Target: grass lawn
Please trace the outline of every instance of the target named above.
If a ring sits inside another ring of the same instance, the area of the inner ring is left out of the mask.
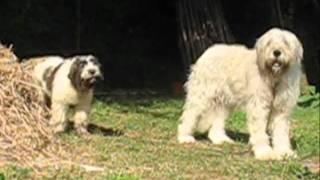
[[[93,123],[107,127],[115,131],[122,131],[118,133],[95,133],[89,141],[79,137],[72,131],[61,136],[62,139],[78,148],[91,148],[97,165],[105,168],[103,172],[86,173],[81,169],[75,168],[70,171],[61,171],[54,176],[49,174],[47,179],[108,179],[113,180],[158,179],[281,179],[319,179],[319,175],[313,174],[304,166],[308,163],[317,163],[319,159],[320,132],[319,115],[319,99],[304,95],[301,99],[300,106],[296,108],[292,116],[292,140],[299,157],[299,159],[279,162],[273,161],[263,162],[255,160],[249,146],[247,144],[247,130],[245,124],[245,114],[239,112],[232,115],[228,120],[227,129],[234,133],[230,134],[238,141],[233,145],[214,146],[204,137],[195,144],[191,145],[181,145],[176,142],[176,129],[183,103],[183,98],[141,96],[143,97],[130,97],[116,96],[114,97],[100,97],[95,100],[91,118]],[[5,179],[25,179],[32,177],[32,170],[13,167],[8,167],[0,171],[0,180]]]

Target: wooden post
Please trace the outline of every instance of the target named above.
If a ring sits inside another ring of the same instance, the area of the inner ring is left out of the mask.
[[[225,18],[223,11],[222,4],[220,0],[178,0],[176,9],[177,9],[179,36],[179,46],[183,63],[185,69],[186,75],[189,71],[189,66],[197,60],[197,59],[207,48],[215,43],[220,43],[222,42],[229,43],[234,41],[234,39]]]

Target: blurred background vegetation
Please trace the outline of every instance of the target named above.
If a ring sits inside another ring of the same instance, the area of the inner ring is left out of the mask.
[[[139,0],[123,0],[119,1],[113,0],[102,1],[68,0],[1,0],[0,5],[1,14],[0,19],[0,41],[6,44],[12,43],[18,56],[22,58],[41,55],[56,54],[66,56],[81,53],[92,53],[99,57],[102,63],[106,79],[103,85],[108,88],[145,88],[170,89],[175,82],[184,82],[188,68],[207,47],[218,42],[235,43],[243,43],[251,47],[254,43],[255,39],[272,26],[288,28],[297,34],[301,39],[305,48],[305,62],[308,79],[311,84],[320,84],[320,68],[319,51],[320,47],[319,2],[315,0],[263,0],[259,1],[251,0],[236,1],[228,0]]]

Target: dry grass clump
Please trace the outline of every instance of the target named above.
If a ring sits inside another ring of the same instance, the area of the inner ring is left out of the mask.
[[[22,68],[19,63],[6,63],[11,61],[2,61],[0,60],[0,167],[9,164],[14,164],[20,166],[32,168],[37,173],[39,173],[49,166],[57,168],[76,165],[86,168],[87,166],[79,164],[73,163],[73,161],[77,161],[82,154],[71,151],[72,148],[58,141],[48,126],[49,111],[40,97],[39,87],[33,84],[33,79],[29,72]]]
[[[10,45],[11,46],[7,47],[4,45],[0,43],[0,61],[2,65],[6,63],[9,64],[9,63],[13,63],[17,62],[17,58],[15,54],[13,53],[12,48],[14,46]]]
[[[53,141],[53,135],[48,127],[47,120],[49,116],[49,111],[40,100],[41,99],[37,87],[32,84],[32,77],[21,69],[18,64],[14,64],[10,69],[0,70],[0,162],[14,162],[31,167],[34,167],[34,159],[41,157],[40,154],[46,154],[50,156],[45,150],[48,145]]]

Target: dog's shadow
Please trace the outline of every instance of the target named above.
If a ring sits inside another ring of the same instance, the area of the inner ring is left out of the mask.
[[[247,133],[238,132],[236,131],[226,130],[226,133],[229,137],[235,141],[239,142],[248,143],[249,141],[249,134]]]
[[[92,134],[100,134],[104,136],[121,136],[125,133],[123,131],[116,129],[110,128],[95,124],[91,123],[89,123],[88,126],[88,132]]]
[[[101,126],[103,125],[98,125],[93,123],[89,123],[87,127],[88,132],[91,134],[95,134],[105,136],[121,136],[125,133],[124,132],[120,130],[107,127]],[[73,122],[69,122],[68,127],[68,131],[74,129],[74,124]]]
[[[226,130],[226,134],[233,140],[239,142],[248,143],[249,139],[249,134],[245,133],[238,132],[229,130]],[[197,134],[195,135],[196,139],[201,141],[204,140],[208,140],[208,134],[206,133],[204,134]]]
[[[104,136],[122,136],[124,134],[123,131],[119,130],[120,129],[115,129],[102,126],[97,124],[89,123],[88,125],[88,129],[89,133],[94,134],[102,134]]]
[[[233,140],[236,142],[247,143],[249,143],[249,137],[250,137],[248,133],[244,133],[230,130],[226,130],[226,134]],[[198,135],[195,137],[199,140],[207,140],[207,134],[200,134],[202,135]],[[296,149],[297,145],[296,141],[292,138],[291,137],[290,141],[293,149]]]

